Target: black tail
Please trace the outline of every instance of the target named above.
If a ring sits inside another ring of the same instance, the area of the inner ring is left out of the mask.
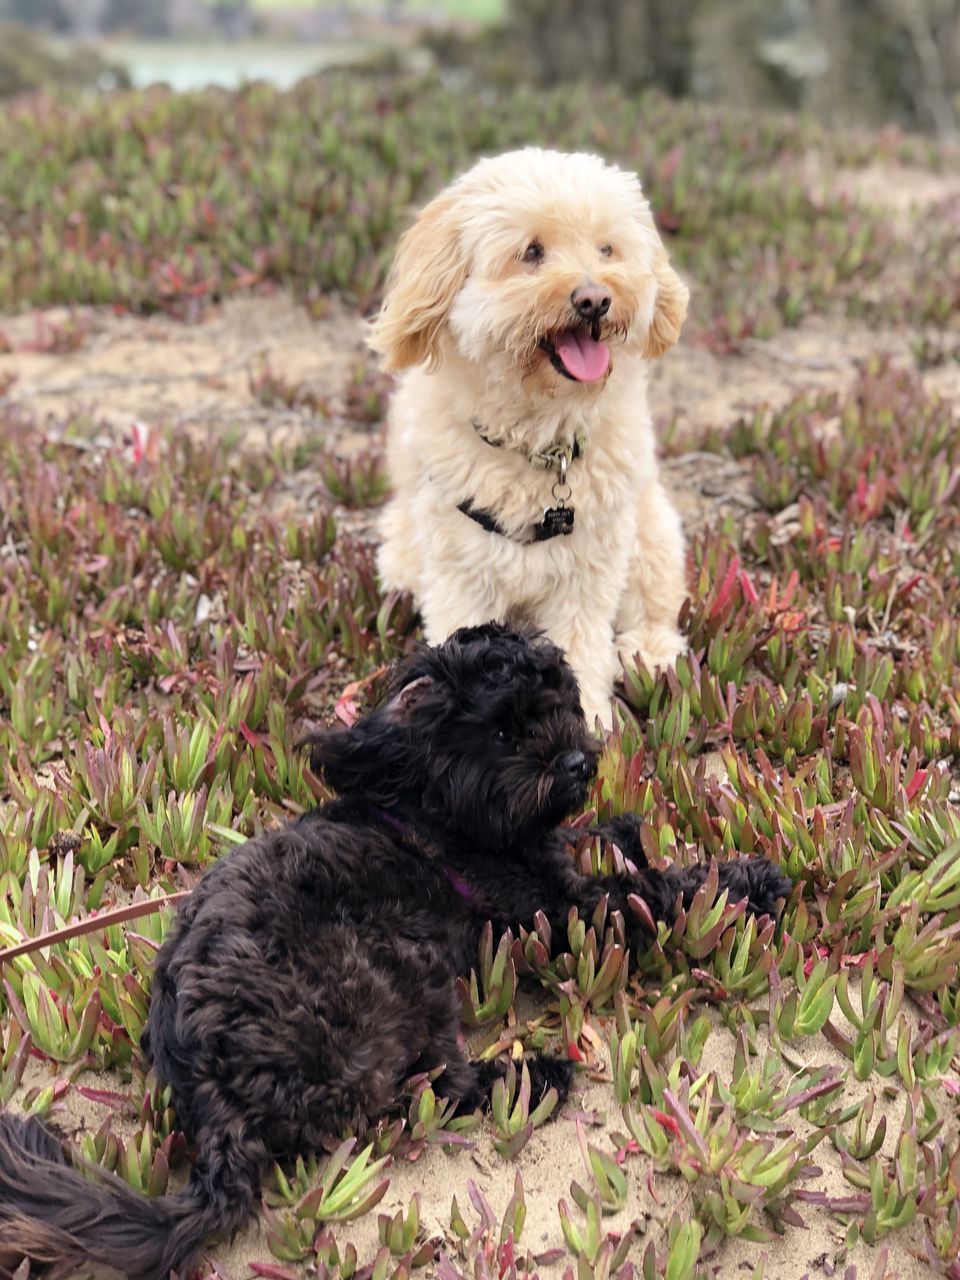
[[[67,1276],[92,1266],[104,1266],[140,1280],[166,1280],[172,1269],[183,1277],[207,1236],[234,1229],[247,1217],[255,1185],[248,1185],[245,1200],[207,1195],[196,1176],[184,1192],[151,1200],[134,1191],[118,1177],[94,1166],[85,1166],[86,1174],[74,1167],[60,1142],[36,1117],[25,1117],[0,1112],[0,1280],[9,1280],[25,1258],[51,1276]]]

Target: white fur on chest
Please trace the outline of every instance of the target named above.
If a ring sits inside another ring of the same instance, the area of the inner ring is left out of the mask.
[[[533,465],[532,455],[559,443],[569,447],[579,437],[584,451],[568,465],[566,504],[576,510],[574,533],[562,541],[609,543],[616,538],[616,525],[628,541],[632,536],[636,495],[656,474],[642,368],[626,372],[586,408],[557,405],[521,406],[501,388],[474,402],[468,386],[459,395],[448,378],[438,378],[419,370],[408,375],[394,399],[390,456],[392,474],[413,480],[418,499],[435,514],[445,506],[454,509],[464,501],[491,514],[508,534],[519,539],[563,495],[557,471]]]

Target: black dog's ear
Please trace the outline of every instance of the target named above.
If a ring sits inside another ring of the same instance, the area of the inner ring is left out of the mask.
[[[426,720],[432,707],[441,708],[440,696],[446,690],[443,681],[429,675],[415,676],[384,700],[376,709],[361,717],[353,727],[328,730],[311,736],[305,741],[310,750],[311,768],[339,795],[364,794],[371,803],[390,806],[406,795],[421,795],[424,785],[422,756],[411,742],[421,708],[426,707]]]
[[[384,713],[395,723],[405,722],[409,717],[437,687],[437,682],[433,677],[425,675],[416,678],[405,685],[389,700],[384,709]]]

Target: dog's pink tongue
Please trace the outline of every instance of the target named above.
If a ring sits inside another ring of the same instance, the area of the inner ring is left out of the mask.
[[[558,356],[568,373],[577,380],[587,382],[594,381],[604,376],[609,365],[610,353],[606,345],[593,339],[585,330],[566,330],[556,338],[554,345]]]

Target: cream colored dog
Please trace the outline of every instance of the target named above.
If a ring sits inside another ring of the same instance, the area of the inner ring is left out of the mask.
[[[410,590],[420,607],[428,642],[438,643],[457,627],[504,619],[530,619],[564,650],[578,677],[585,712],[608,725],[619,660],[639,653],[650,668],[670,664],[685,645],[676,624],[685,591],[682,525],[658,479],[654,437],[646,397],[646,362],[675,344],[686,313],[688,290],[670,267],[637,177],[590,155],[528,149],[481,161],[432,201],[400,240],[383,307],[370,338],[386,370],[403,371],[389,414],[388,459],[395,493],[384,513],[379,568],[385,588]]]

